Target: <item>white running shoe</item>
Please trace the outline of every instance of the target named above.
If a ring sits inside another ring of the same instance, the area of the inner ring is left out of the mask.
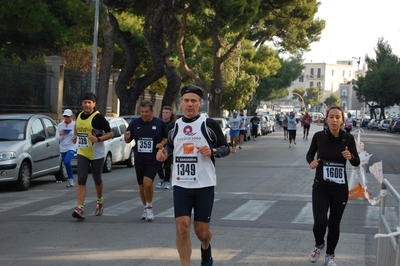
[[[143,211],[141,216],[141,220],[146,220],[147,218],[147,211],[146,206]]]
[[[328,255],[325,255],[325,266],[337,266],[337,265],[334,261],[334,256],[335,256],[334,254],[330,255],[326,254]]]
[[[165,189],[170,189],[171,187],[170,183],[169,182],[165,182],[164,190]]]
[[[154,216],[152,208],[150,207],[151,208],[147,208],[146,212],[147,216],[146,214],[146,219],[147,221],[151,221],[154,220]]]
[[[156,188],[162,188],[164,182],[165,181],[161,180],[156,184]]]
[[[312,251],[310,252],[309,257],[309,261],[313,263],[316,262],[319,257],[321,251],[324,247],[325,243],[323,243],[323,244],[317,247],[314,247]]]
[[[68,179],[68,183],[67,187],[74,187],[75,185],[74,180],[72,179]]]

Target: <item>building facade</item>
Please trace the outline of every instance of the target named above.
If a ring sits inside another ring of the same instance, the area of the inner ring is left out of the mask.
[[[288,89],[288,96],[280,99],[274,100],[269,103],[272,109],[281,105],[294,105],[296,110],[300,110],[303,104],[301,99],[297,97],[293,100],[294,95],[292,93],[295,88],[302,88],[305,90],[312,87],[317,87],[318,89],[320,103],[315,106],[310,106],[313,111],[325,112],[326,107],[323,102],[334,93],[341,101],[341,106],[346,110],[361,110],[363,104],[358,102],[355,91],[353,89],[360,74],[363,75],[365,72],[365,66],[360,64],[355,60],[342,60],[335,63],[305,63],[305,67],[301,76],[297,80],[293,81],[291,85]],[[308,105],[306,109],[310,109]]]

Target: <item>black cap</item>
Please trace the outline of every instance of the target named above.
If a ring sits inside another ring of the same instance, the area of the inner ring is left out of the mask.
[[[82,103],[85,100],[90,100],[94,102],[96,102],[96,95],[94,93],[90,92],[86,92],[83,96],[82,99]]]
[[[182,96],[187,93],[193,93],[197,94],[200,98],[203,98],[203,92],[201,88],[195,85],[191,84],[186,84],[181,90],[181,96]]]

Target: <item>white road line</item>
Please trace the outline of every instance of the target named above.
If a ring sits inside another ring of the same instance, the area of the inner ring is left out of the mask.
[[[253,200],[249,200],[249,201],[239,207],[228,215],[220,219],[227,220],[239,220],[254,221],[257,219],[266,211],[277,202],[275,201]]]
[[[8,210],[30,204],[40,201],[52,198],[50,197],[27,197],[29,198],[17,199],[19,200],[14,200],[10,202],[0,204],[0,212],[8,211]]]
[[[24,215],[31,216],[50,216],[54,215],[70,210],[71,210],[72,213],[74,207],[76,207],[77,203],[76,199],[68,201],[64,202],[63,202],[59,204],[50,206],[50,207],[42,209],[38,211],[26,214]],[[96,198],[90,198],[90,197],[85,199],[85,204],[92,202],[96,200]],[[72,208],[70,207],[73,206]]]
[[[312,203],[307,203],[301,210],[294,220],[290,223],[305,224],[312,224],[314,223],[313,218],[312,207]]]
[[[127,213],[127,212],[131,211],[136,208],[141,207],[140,211],[140,215],[143,210],[143,205],[140,198],[132,198],[132,199],[125,201],[109,206],[105,205],[105,210],[103,216],[116,216]]]

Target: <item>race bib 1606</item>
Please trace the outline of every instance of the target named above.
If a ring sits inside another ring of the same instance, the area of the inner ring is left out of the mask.
[[[345,184],[345,167],[344,163],[341,163],[329,161],[323,161],[323,178],[325,181],[334,182],[338,184]]]

